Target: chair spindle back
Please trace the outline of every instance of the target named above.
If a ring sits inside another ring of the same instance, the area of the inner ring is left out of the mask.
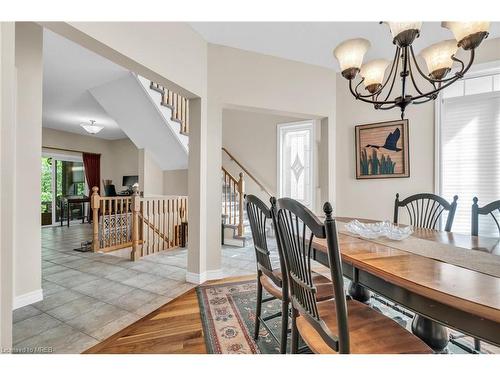
[[[405,207],[409,216],[410,224],[415,227],[429,229],[435,229],[444,211],[448,211],[448,215],[445,227],[445,231],[451,231],[452,226],[457,205],[458,196],[455,195],[451,204],[441,197],[437,195],[429,193],[424,193],[412,195],[401,201],[399,199],[399,192],[396,195],[394,210],[394,223],[398,223],[399,207]]]
[[[478,207],[478,198],[474,196],[473,201],[472,210],[471,231],[471,235],[478,236],[479,232],[479,215],[491,215],[495,223],[500,235],[500,225],[499,220],[495,215],[495,211],[500,217],[500,200],[495,201],[491,202],[486,205],[482,207]]]
[[[262,272],[273,280],[277,285],[281,285],[281,280],[279,280],[273,272],[273,268],[270,256],[270,252],[268,246],[266,232],[266,228],[267,220],[271,219],[271,212],[264,202],[254,195],[246,195],[245,198],[246,202],[247,214],[250,224],[255,251],[258,270]]]
[[[331,348],[344,354],[349,352],[349,336],[347,322],[347,311],[342,272],[342,267],[338,243],[335,221],[332,217],[332,207],[328,202],[323,206],[326,217],[324,224],[306,207],[299,202],[289,198],[282,198],[277,201],[276,206],[271,209],[275,211],[277,226],[277,233],[286,264],[292,304],[304,318],[308,320]],[[338,335],[332,334],[319,314],[316,296],[317,291],[312,278],[312,242],[315,237],[327,240],[328,254],[336,304],[338,327]]]

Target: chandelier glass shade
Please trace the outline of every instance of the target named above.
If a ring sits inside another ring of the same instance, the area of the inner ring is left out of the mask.
[[[334,54],[338,61],[341,68],[342,76],[348,80],[350,92],[358,100],[373,104],[375,109],[387,110],[398,107],[401,111],[401,118],[404,118],[405,108],[410,104],[420,104],[436,99],[440,91],[462,78],[472,65],[475,55],[475,50],[488,35],[489,22],[443,22],[442,26],[450,30],[456,38],[439,42],[424,49],[420,52],[420,57],[425,61],[426,69],[420,66],[412,45],[415,39],[419,37],[422,22],[385,22],[390,28],[396,50],[392,62],[382,59],[373,60],[363,64],[364,57],[370,46],[370,41],[361,38],[346,40],[335,48]],[[469,52],[469,57],[467,62],[461,60],[455,56],[459,48]],[[399,76],[401,83],[400,90],[393,95],[396,80]],[[453,64],[458,68],[451,74]],[[360,80],[355,80],[358,75]]]

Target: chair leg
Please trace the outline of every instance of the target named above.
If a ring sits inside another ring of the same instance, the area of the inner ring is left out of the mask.
[[[298,343],[299,335],[296,323],[297,314],[297,310],[292,306],[292,322],[291,343],[291,353],[293,354],[297,354],[298,350]]]
[[[262,302],[262,284],[261,284],[259,275],[258,274],[257,281],[257,302],[256,309],[255,324],[254,339],[257,340],[259,336],[260,326],[260,321]]]
[[[288,331],[288,314],[289,304],[288,300],[283,300],[282,303],[282,324],[281,335],[280,350],[280,354],[286,354],[287,347]]]
[[[481,343],[479,339],[475,338],[474,339],[474,349],[479,352],[481,351]]]

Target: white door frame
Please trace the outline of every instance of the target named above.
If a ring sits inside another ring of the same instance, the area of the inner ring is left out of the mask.
[[[281,134],[284,129],[310,129],[311,131],[309,156],[311,161],[310,176],[310,193],[311,198],[309,208],[314,212],[316,205],[316,160],[315,156],[316,152],[316,120],[311,119],[302,121],[277,124],[277,194],[280,199],[282,196],[282,170],[281,166],[282,150]]]

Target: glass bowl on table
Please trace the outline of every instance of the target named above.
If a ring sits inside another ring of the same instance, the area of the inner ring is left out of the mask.
[[[363,223],[358,220],[353,220],[345,225],[345,229],[349,232],[357,235],[365,239],[374,239],[382,237],[386,237],[391,240],[401,241],[409,237],[413,232],[413,228],[410,226],[399,226],[394,224],[387,220],[386,221],[371,223]]]

